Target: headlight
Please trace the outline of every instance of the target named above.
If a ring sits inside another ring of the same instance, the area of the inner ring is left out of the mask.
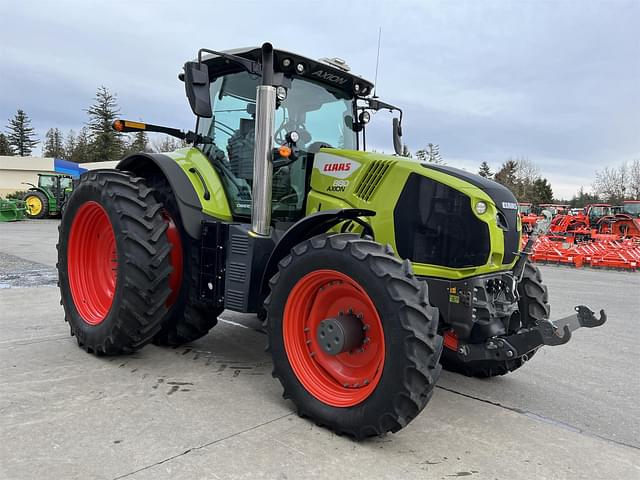
[[[294,144],[297,143],[300,137],[298,132],[296,131],[291,131],[287,133],[286,137],[289,142]]]
[[[370,119],[370,114],[368,111],[364,111],[360,113],[359,118],[360,123],[365,124],[369,123]]]
[[[475,205],[475,209],[478,214],[480,215],[484,214],[487,210],[487,204],[483,201],[478,201]]]
[[[276,94],[277,98],[279,101],[283,101],[285,100],[287,96],[287,92],[286,88],[282,86],[278,86],[276,89]]]

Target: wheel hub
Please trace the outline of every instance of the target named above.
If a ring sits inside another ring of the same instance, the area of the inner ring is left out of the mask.
[[[309,273],[298,281],[289,294],[283,318],[283,334],[287,356],[295,375],[309,393],[326,404],[338,407],[350,407],[363,401],[374,391],[382,375],[385,357],[385,338],[381,320],[373,302],[361,285],[344,273],[335,270],[321,269]]]
[[[337,355],[344,352],[350,351],[361,345],[364,339],[363,325],[360,319],[351,312],[346,314],[340,312],[338,316],[322,320],[317,327],[317,338],[318,344],[323,351],[330,355]]]

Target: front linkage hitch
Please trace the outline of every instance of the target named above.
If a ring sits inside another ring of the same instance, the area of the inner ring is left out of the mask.
[[[556,346],[566,344],[571,338],[573,331],[581,327],[593,328],[603,325],[606,321],[607,317],[604,310],[600,310],[600,318],[596,318],[594,312],[584,305],[575,306],[576,313],[553,322],[546,320],[538,322],[536,326],[524,329],[515,334],[489,338],[484,344],[459,344],[457,350],[458,354],[463,361],[468,362],[483,360],[501,360],[522,357],[526,360],[528,354],[543,345]],[[520,281],[523,275],[526,262],[538,237],[548,231],[551,223],[551,213],[545,210],[542,219],[538,221],[530,235],[524,249],[518,254],[519,258],[513,270],[514,277]]]
[[[543,345],[557,346],[567,343],[571,338],[573,331],[581,327],[591,328],[603,325],[607,318],[605,311],[600,309],[600,318],[596,318],[595,314],[588,307],[581,305],[575,307],[576,313],[553,322],[546,320],[531,328],[525,329],[515,334],[490,338],[483,344],[459,344],[458,353],[462,360],[466,362],[485,360],[501,360],[522,357],[526,360],[528,354]]]

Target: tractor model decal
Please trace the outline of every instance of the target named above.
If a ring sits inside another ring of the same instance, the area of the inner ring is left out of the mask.
[[[345,192],[349,184],[349,180],[334,180],[333,184],[326,189],[327,192]]]
[[[347,79],[333,73],[322,70],[318,70],[310,74],[322,80],[328,81],[340,85],[342,85],[347,82]]]

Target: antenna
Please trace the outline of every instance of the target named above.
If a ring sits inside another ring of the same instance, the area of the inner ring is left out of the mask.
[[[377,98],[377,83],[378,71],[380,54],[381,38],[382,27],[380,25],[379,30],[379,32],[377,50],[377,54],[375,71],[374,86],[373,98]]]

